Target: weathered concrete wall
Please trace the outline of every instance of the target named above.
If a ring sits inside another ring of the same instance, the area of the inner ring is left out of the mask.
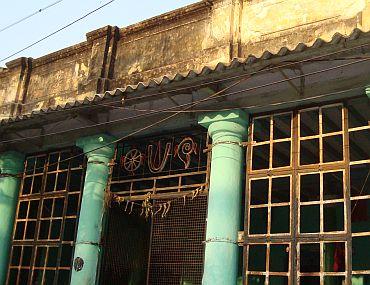
[[[300,43],[311,45],[318,37],[329,41],[337,32],[348,36],[356,27],[366,31],[370,30],[370,0],[213,0],[200,2],[162,15],[122,29],[109,26],[87,33],[87,41],[37,59],[20,59],[7,64],[8,68],[0,71],[0,118],[28,113],[34,110],[60,105],[129,84],[134,84],[165,76],[171,77],[177,73],[185,73],[193,69],[198,70],[205,66],[213,66],[220,62],[227,62],[235,57],[260,56],[266,49],[275,54],[282,47],[294,48]]]
[[[268,50],[272,53],[277,53],[281,47],[286,47],[293,50],[300,43],[304,43],[310,46],[318,37],[326,41],[330,41],[335,33],[340,33],[344,35],[349,35],[356,27],[368,32],[370,27],[369,14],[370,1],[364,0],[255,0],[253,1],[245,1],[242,10],[242,15],[240,23],[241,29],[241,56],[244,57],[250,54],[260,56],[264,50]]]

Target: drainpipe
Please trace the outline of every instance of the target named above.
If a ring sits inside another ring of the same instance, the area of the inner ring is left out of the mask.
[[[24,155],[14,151],[11,151],[0,154],[0,284],[5,284],[8,266],[11,243],[12,233],[14,222],[17,202],[19,194],[19,184],[20,178],[16,175],[24,170]]]
[[[97,284],[98,264],[101,248],[101,238],[105,208],[104,203],[105,191],[107,184],[109,172],[109,164],[113,158],[115,146],[114,144],[107,145],[115,139],[105,134],[82,138],[77,141],[76,145],[81,148],[87,153],[88,162],[82,198],[81,210],[80,211],[77,236],[74,253],[74,258],[71,281],[71,285],[92,285]]]
[[[238,264],[238,245],[237,240],[240,227],[240,221],[242,205],[243,174],[244,154],[243,147],[241,143],[247,136],[247,129],[248,123],[247,114],[240,110],[234,110],[232,111],[211,113],[200,116],[198,123],[207,128],[209,134],[212,139],[212,153],[211,162],[210,185],[208,199],[207,227],[206,234],[205,249],[204,270],[202,282],[203,285],[227,285],[237,284]]]

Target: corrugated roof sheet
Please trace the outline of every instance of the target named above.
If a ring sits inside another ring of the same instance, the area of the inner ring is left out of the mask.
[[[165,76],[158,78],[153,78],[146,82],[141,82],[135,85],[129,85],[106,92],[102,94],[96,94],[94,97],[67,103],[63,105],[59,105],[34,111],[28,114],[21,115],[11,118],[1,120],[0,125],[4,125],[7,124],[32,118],[57,111],[72,109],[72,108],[84,105],[88,105],[116,96],[121,96],[126,93],[131,93],[137,91],[141,91],[149,88],[153,88],[167,85],[171,83],[206,75],[211,73],[218,72],[244,66],[246,65],[250,66],[264,60],[295,54],[301,53],[305,51],[324,47],[333,46],[356,40],[357,39],[370,36],[370,32],[364,32],[357,28],[352,31],[352,33],[348,36],[337,33],[333,36],[331,40],[327,42],[320,38],[316,39],[314,43],[309,46],[303,43],[299,43],[293,50],[283,47],[275,54],[270,53],[267,49],[259,58],[253,55],[250,55],[246,58],[235,58],[231,61],[227,63],[220,62],[214,66],[205,66],[197,70],[191,70],[185,73],[178,73],[172,76]]]

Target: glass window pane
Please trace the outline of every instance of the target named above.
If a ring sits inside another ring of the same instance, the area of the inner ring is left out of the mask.
[[[50,235],[50,239],[54,239],[52,240],[58,239],[60,238],[61,224],[61,220],[52,220],[51,225]]]
[[[36,222],[37,221],[28,221],[27,224],[26,232],[25,237],[25,239],[34,239],[35,234]]]
[[[271,201],[273,203],[290,202],[290,177],[288,176],[284,176],[286,177],[282,177],[272,178]]]
[[[36,255],[35,266],[38,267],[44,267],[45,265],[46,257],[47,247],[45,246],[38,246],[36,251]]]
[[[260,271],[264,272],[266,269],[266,250],[267,246],[264,244],[256,244],[252,245],[249,245],[249,249],[248,258],[249,258],[248,263],[248,270],[251,271]]]
[[[70,172],[70,176],[69,183],[68,191],[72,192],[73,191],[80,191],[81,187],[81,184],[83,175],[82,170],[74,170]]]
[[[15,233],[14,240],[22,240],[24,235],[25,227],[25,222],[20,221],[22,222],[17,222],[16,225],[16,229]]]
[[[56,179],[56,173],[49,173],[51,174],[47,174],[47,176],[45,188],[45,192],[50,192],[54,191]]]
[[[69,196],[68,194],[68,199],[67,210],[66,215],[69,216],[73,215],[77,215],[78,209],[79,198],[79,194],[70,194]]]
[[[19,204],[18,219],[23,219],[27,218],[28,204],[30,202],[26,201],[21,201]]]
[[[20,260],[22,248],[21,246],[13,246],[12,253],[11,264],[12,266],[16,266],[20,265]]]
[[[350,132],[349,133],[350,157],[351,162],[352,161],[365,160],[370,159],[370,129],[363,129],[365,130],[361,130]]]
[[[273,138],[274,140],[279,139],[290,138],[291,136],[291,115],[289,112],[288,114],[284,114],[276,115],[273,116]]]
[[[53,199],[44,199],[43,201],[42,214],[42,218],[44,218],[51,217],[53,204]]]
[[[343,136],[341,135],[337,135],[333,136],[323,137],[323,162],[327,162],[342,161],[343,159]]]
[[[343,231],[344,229],[344,203],[332,203],[328,204],[324,204],[323,206],[324,216],[324,230],[325,232],[338,231]]]
[[[324,276],[324,285],[341,285],[345,284],[344,282],[345,280],[345,276]]]
[[[29,274],[30,270],[28,269],[21,269],[20,271],[19,278],[20,276],[19,281],[18,285],[19,284],[27,284],[28,282]]]
[[[63,216],[64,202],[64,197],[60,198],[58,198],[54,199],[53,212],[53,217],[61,217]]]
[[[59,175],[58,176],[56,186],[56,191],[59,191],[66,190],[67,174],[67,172],[61,172],[57,174]]]
[[[251,191],[250,189],[251,195],[250,199],[251,203],[249,204],[253,205],[266,204],[268,203],[269,179],[259,179],[257,180],[251,180],[250,184],[251,186]]]
[[[270,139],[270,117],[263,117],[265,118],[260,118],[254,119],[253,131],[253,140],[256,142],[269,141]]]
[[[63,239],[65,241],[73,241],[75,236],[76,224],[76,222],[74,218],[72,219],[65,219],[65,223]]]
[[[265,279],[266,277],[262,275],[248,275],[248,285],[264,285],[265,283]]]
[[[47,170],[48,172],[57,170],[58,164],[57,165],[59,157],[59,152],[57,153],[53,153],[49,155],[48,166],[48,170]]]
[[[319,109],[315,109],[313,110],[312,110],[300,112],[300,136],[303,137],[307,136],[318,135],[319,133]]]
[[[33,282],[32,284],[42,284],[44,270],[33,270],[33,274],[32,278]]]
[[[53,270],[45,270],[45,274],[44,281],[45,279],[45,284],[53,284],[55,275],[55,271]]]
[[[324,248],[324,255],[323,259],[324,263],[324,271],[327,272],[344,272],[345,270],[345,243],[343,242],[333,242],[331,243],[325,243],[323,244]]]
[[[46,156],[42,155],[44,156],[40,156],[36,158],[35,174],[36,173],[43,173],[44,171],[46,159]]]
[[[357,275],[352,275],[352,285],[365,285],[370,284],[370,274],[365,274],[359,275],[361,274],[355,274]]]
[[[23,248],[22,263],[21,261],[22,266],[30,266],[31,264],[32,248],[33,250],[32,246],[24,246]]]
[[[300,272],[320,272],[320,244],[318,243],[314,243],[310,244],[300,244]]]
[[[49,247],[48,252],[47,262],[46,266],[49,267],[55,267],[57,266],[58,252],[59,247]]]
[[[344,193],[343,192],[343,174],[342,170],[337,172],[331,172],[323,173],[323,196],[324,200],[340,199],[343,198]]]
[[[320,176],[319,172],[314,174],[310,174],[300,175],[300,202],[319,201],[320,199]]]
[[[26,177],[23,182],[22,191],[22,195],[27,195],[31,193],[31,192],[33,177]]]
[[[69,285],[70,271],[68,270],[59,270],[58,276],[58,280],[57,284],[60,285]]]
[[[41,175],[36,175],[38,176],[34,176],[32,190],[32,194],[41,193],[42,189],[42,182],[43,176]]]
[[[331,107],[328,107],[322,108],[322,129],[323,133],[327,133],[341,131],[342,129],[342,107],[340,106],[335,106]]]
[[[355,270],[370,270],[370,256],[369,252],[370,244],[370,236],[363,236],[359,237],[353,237],[352,240],[352,269]]]
[[[48,220],[42,220],[40,223],[39,235],[38,238],[41,239],[48,239],[49,233],[50,221]]]
[[[288,206],[274,206],[276,207],[271,207],[271,232],[272,234],[281,233],[289,233],[290,231],[290,207]]]
[[[261,145],[255,146],[252,148],[253,152],[252,157],[253,155],[252,168],[253,170],[268,169],[269,167],[270,145],[268,144],[264,145]]]
[[[370,195],[370,164],[359,164],[355,165],[351,165],[350,168],[350,177],[351,195],[352,197],[357,196],[361,196]]]
[[[71,266],[72,262],[73,248],[71,245],[67,244],[63,244],[62,247],[61,257],[60,264],[61,267],[67,267]]]
[[[269,267],[269,271],[272,272],[288,272],[289,270],[289,253],[290,249],[288,244],[270,244],[270,250]]]
[[[28,218],[32,219],[36,219],[37,217],[38,210],[39,206],[39,200],[31,200],[30,203],[29,209]]]
[[[33,173],[35,166],[36,158],[34,157],[30,157],[26,159],[26,174],[28,175],[33,174]]]
[[[349,128],[351,128],[370,125],[369,124],[370,118],[370,111],[369,113],[370,105],[370,101],[367,97],[363,97],[361,98],[351,99],[348,103],[347,107],[348,109],[348,114]]]
[[[300,210],[300,233],[315,233],[320,232],[320,206],[318,205],[301,205]]]
[[[310,140],[306,140],[300,141],[300,164],[302,165],[315,164],[320,162],[319,145],[319,139],[308,139]]]
[[[268,211],[267,207],[262,207],[264,208],[251,208],[250,211],[250,226],[249,233],[252,234],[266,234],[267,232],[267,223]]]
[[[286,141],[286,142],[273,143],[273,156],[272,167],[276,168],[279,167],[290,166],[290,162],[291,158],[290,159],[291,149],[291,145],[290,141]]]
[[[355,200],[351,201],[351,225],[352,231],[353,233],[362,232],[370,232],[370,199],[364,199],[362,200]]]

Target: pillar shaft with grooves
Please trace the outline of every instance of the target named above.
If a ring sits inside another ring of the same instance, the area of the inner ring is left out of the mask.
[[[237,284],[238,262],[238,247],[237,243],[238,233],[240,226],[242,203],[243,175],[244,154],[243,147],[240,143],[247,137],[247,126],[248,122],[246,114],[240,110],[235,110],[231,111],[207,114],[199,117],[199,124],[209,129],[207,130],[212,139],[212,152],[210,182],[208,201],[207,226],[206,234],[204,270],[202,282],[203,285],[232,285]]]
[[[107,184],[109,172],[109,164],[114,154],[114,144],[106,145],[113,141],[113,138],[106,135],[97,135],[89,137],[82,138],[77,141],[77,146],[82,148],[84,152],[87,152],[88,163],[82,197],[82,201],[79,219],[77,236],[75,248],[71,282],[72,285],[93,285],[97,283],[98,262],[101,248],[101,241],[102,227],[105,208],[104,203],[105,191]]]
[[[19,185],[20,179],[18,175],[24,168],[24,155],[14,151],[11,151],[0,154],[0,206],[0,284],[5,284],[6,275],[8,266],[9,256],[11,244],[12,232],[14,224],[17,200],[19,195]]]

